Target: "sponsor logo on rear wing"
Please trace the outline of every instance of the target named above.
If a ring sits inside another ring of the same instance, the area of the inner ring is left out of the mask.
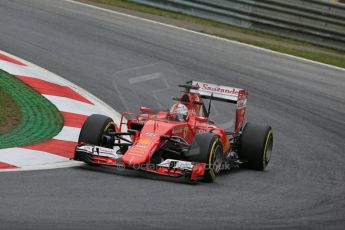
[[[236,104],[239,99],[239,93],[240,95],[240,99],[243,99],[241,98],[243,94],[247,94],[245,90],[237,88],[207,83],[197,81],[193,81],[190,83],[194,86],[199,87],[199,89],[191,89],[190,91],[193,93],[198,93],[202,96],[206,98],[208,98],[212,97],[215,99],[219,99],[221,100],[231,102]]]

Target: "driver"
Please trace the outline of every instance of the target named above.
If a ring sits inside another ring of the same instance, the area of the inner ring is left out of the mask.
[[[180,103],[177,103],[171,106],[173,107],[170,108],[170,112],[171,114],[175,114],[178,121],[183,121],[187,120],[188,116],[188,109],[185,105]]]

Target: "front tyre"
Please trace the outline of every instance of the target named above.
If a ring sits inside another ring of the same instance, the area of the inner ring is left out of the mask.
[[[269,163],[272,151],[273,143],[273,134],[271,126],[262,126],[250,123],[247,123],[243,129],[240,141],[240,147],[239,158],[246,162],[242,166],[252,169],[256,170],[263,171]]]
[[[102,142],[103,135],[107,133],[108,130],[112,130],[115,131],[115,126],[116,128],[114,121],[109,117],[102,115],[98,114],[94,114],[90,116],[89,116],[83,125],[83,126],[80,133],[78,143],[82,142],[87,144],[100,146],[107,147]]]
[[[204,134],[199,134],[195,136],[192,142],[190,150],[187,157],[189,161],[195,162],[206,163],[206,168],[203,181],[208,182],[214,182],[216,178],[216,175],[220,172],[223,160],[223,152],[221,143],[217,135],[213,133],[202,133]]]
[[[112,119],[106,116],[98,114],[94,114],[90,116],[89,116],[83,125],[80,133],[78,143],[82,143],[99,146],[106,147],[110,147],[112,148],[114,146],[108,146],[104,143],[103,139],[103,135],[107,133],[109,129],[110,130],[115,130],[115,124]],[[89,165],[93,166],[97,166],[98,164],[93,163],[88,160],[82,160]],[[79,155],[75,155],[74,159],[78,160],[82,159]]]

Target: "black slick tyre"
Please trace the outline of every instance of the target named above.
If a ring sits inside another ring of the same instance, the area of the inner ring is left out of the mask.
[[[103,146],[102,141],[103,135],[109,130],[115,130],[115,124],[112,119],[106,116],[98,114],[94,114],[90,116],[89,116],[83,125],[80,133],[78,143],[82,143],[99,146]],[[97,166],[99,165],[93,163],[88,160],[82,160],[89,165],[93,166]]]
[[[265,169],[270,160],[273,144],[273,134],[271,126],[262,126],[250,123],[247,123],[243,129],[240,141],[240,150],[239,157],[244,163],[240,166],[248,168],[261,171]]]
[[[207,182],[211,182],[211,183],[215,181],[217,175],[221,169],[222,164],[223,160],[223,154],[222,145],[217,135],[213,133],[203,133],[195,136],[192,142],[190,150],[188,154],[188,160],[193,162],[197,162],[206,163],[206,168],[203,181]]]
[[[114,121],[110,118],[106,116],[98,114],[94,114],[90,116],[89,116],[83,125],[83,126],[80,133],[78,142],[80,143],[82,142],[88,144],[100,146],[102,146],[102,138],[105,133],[109,130],[111,129],[111,130],[115,131],[115,125]]]

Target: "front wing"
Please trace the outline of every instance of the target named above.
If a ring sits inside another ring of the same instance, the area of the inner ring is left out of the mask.
[[[123,154],[118,154],[116,150],[93,145],[83,144],[76,145],[74,160],[82,161],[89,164],[102,165],[112,166],[145,171],[157,174],[162,175],[173,177],[181,177],[183,176],[195,181],[202,179],[206,168],[206,164],[204,163],[184,161],[172,159],[167,159],[162,162],[158,164],[152,164],[148,163],[141,165],[125,165],[121,158],[122,158]]]

